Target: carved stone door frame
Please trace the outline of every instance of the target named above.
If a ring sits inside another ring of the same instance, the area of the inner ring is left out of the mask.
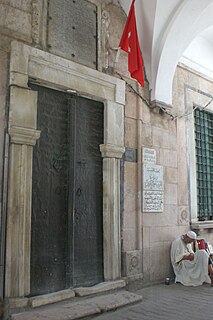
[[[10,74],[10,103],[9,124],[10,146],[7,227],[6,260],[5,297],[21,297],[30,294],[30,253],[31,235],[32,159],[33,147],[40,135],[36,125],[37,113],[37,93],[29,89],[28,85],[29,81],[52,88],[69,92],[76,92],[81,96],[104,102],[104,144],[99,146],[103,159],[103,224],[104,280],[114,280],[120,278],[121,274],[120,218],[120,159],[124,152],[124,115],[125,93],[125,83],[121,80],[94,70],[21,43],[13,41],[11,51]]]

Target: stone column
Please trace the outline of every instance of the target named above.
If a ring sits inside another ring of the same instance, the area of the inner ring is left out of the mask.
[[[121,254],[120,231],[120,159],[123,154],[125,149],[122,147],[109,144],[99,146],[101,151],[103,159],[103,229],[104,273],[104,280],[113,280],[117,279],[121,277]]]
[[[30,253],[31,231],[31,219],[32,163],[33,147],[40,135],[40,132],[36,130],[37,108],[37,93],[31,90],[22,88],[11,87],[10,100],[9,130],[10,140],[9,167],[8,194],[7,217],[6,263],[5,292],[5,297],[21,297],[30,294]]]

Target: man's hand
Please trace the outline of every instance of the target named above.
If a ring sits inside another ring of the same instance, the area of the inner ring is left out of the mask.
[[[193,261],[194,259],[194,253],[190,253],[189,255],[185,255],[182,259],[182,260],[186,260]]]
[[[188,260],[193,261],[194,259],[194,255],[195,254],[191,253],[187,256],[186,255],[187,259]]]

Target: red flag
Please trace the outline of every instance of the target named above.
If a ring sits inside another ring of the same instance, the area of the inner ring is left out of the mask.
[[[144,76],[143,63],[142,56],[138,39],[135,14],[134,6],[135,0],[133,0],[130,9],[129,13],[123,33],[122,37],[120,41],[119,47],[123,50],[128,53],[128,69],[130,73],[132,78],[136,79],[143,87],[144,85]]]

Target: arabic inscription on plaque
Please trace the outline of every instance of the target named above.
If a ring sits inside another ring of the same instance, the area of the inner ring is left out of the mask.
[[[162,212],[163,210],[164,189],[163,172],[163,167],[159,165],[148,164],[144,164],[143,169],[143,211],[146,212]]]

